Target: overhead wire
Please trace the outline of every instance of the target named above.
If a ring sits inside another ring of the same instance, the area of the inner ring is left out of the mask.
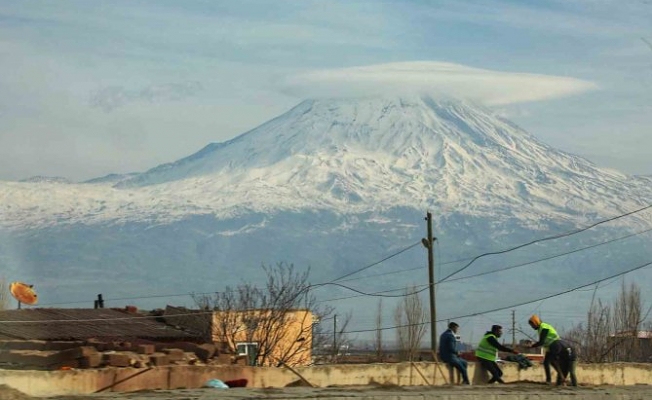
[[[423,266],[410,268],[371,275],[367,275],[362,277],[357,277],[341,280],[341,282],[346,282],[389,275],[404,273],[423,269]],[[576,252],[620,240],[652,231],[652,228],[603,242],[577,250],[550,257],[552,258],[573,253]],[[483,255],[473,257],[469,257],[437,263],[438,266],[453,264],[460,262],[472,260]],[[504,270],[505,269],[501,269],[480,274],[472,275],[462,278],[446,279],[446,282],[484,275],[484,274],[496,272]],[[507,268],[506,269],[514,268],[522,265],[518,265]],[[437,282],[438,283],[442,283],[443,279]],[[538,263],[538,260],[534,261]],[[439,245],[438,240],[437,243]]]
[[[569,251],[522,263],[494,270],[452,279],[444,282],[436,282],[435,285],[473,278],[490,274],[501,272],[512,269],[533,264],[540,262],[593,248],[621,240],[652,231],[652,228],[645,230],[602,242]],[[324,300],[320,302],[335,301],[367,296],[372,296],[379,294],[405,289],[405,287],[401,287],[372,293],[364,294],[360,293],[360,294]],[[415,287],[423,287],[423,289],[415,292],[407,293],[410,295],[422,292],[430,286],[428,283],[424,285],[418,285]],[[396,272],[397,271],[387,272],[388,275]],[[378,274],[374,276],[381,276],[385,274]],[[398,297],[405,296],[405,293],[401,296],[395,296]],[[423,269],[423,267],[418,267],[418,269]]]
[[[603,220],[597,222],[589,225],[582,228],[567,232],[534,240],[503,250],[483,253],[475,257],[468,263],[461,268],[453,272],[439,281],[442,282],[463,271],[479,259],[486,256],[493,255],[502,254],[526,247],[538,243],[570,236],[586,231],[596,226],[635,214],[646,210],[652,208],[652,204],[642,207],[642,208]]]
[[[559,296],[605,281],[645,268],[652,265],[652,261],[598,280],[536,299],[483,311],[449,317],[447,319],[462,318],[466,318],[504,310],[525,305]],[[110,318],[75,319],[74,322],[90,322],[120,320],[124,320],[154,318],[160,318],[162,315],[148,315],[146,316],[134,316]],[[427,321],[414,324],[407,324],[370,329],[349,331],[344,333],[360,333],[381,330],[395,329],[403,327],[415,326],[429,324],[431,321]],[[27,321],[19,320],[4,320],[3,323],[40,323],[63,322],[70,322],[70,319],[58,320],[47,320]],[[167,316],[170,318],[185,316],[195,316],[203,314],[213,314],[212,310],[206,311],[198,311],[187,313],[181,313]],[[329,282],[324,284],[340,286],[345,286],[333,282]],[[388,295],[382,297],[402,297],[406,295],[392,296]],[[446,319],[441,319],[435,322],[441,322]],[[652,305],[648,312],[652,310]]]
[[[603,281],[645,268],[652,265],[652,261],[604,278],[603,278],[566,290],[532,300],[522,302],[479,312],[459,315],[446,318],[447,319],[455,319],[472,317],[516,307],[518,307],[536,302],[542,301],[569,293],[582,288],[590,286]],[[379,330],[386,330],[430,324],[430,321],[424,321],[418,323],[397,325],[393,326],[368,329],[353,330],[346,332],[342,332],[343,334],[350,333],[358,333],[373,332]],[[435,321],[440,322],[445,321],[445,319],[440,319]],[[652,306],[649,310],[652,311]]]
[[[437,283],[447,283],[481,276],[513,269],[560,257],[604,245],[652,231],[652,228],[649,229],[606,241],[587,246],[569,251],[553,255],[530,261],[498,269],[461,277],[450,279],[444,282],[441,281]]]
[[[422,243],[423,242],[419,241],[409,246],[382,259],[378,261],[361,268],[348,273],[332,280],[331,282],[336,282],[353,275],[375,266],[381,263],[399,255],[409,250]]]
[[[335,282],[363,271],[399,255],[422,243],[420,241],[387,256],[380,260],[353,271],[327,282],[311,285],[309,286],[318,287]],[[225,289],[225,291],[197,292],[199,293],[182,293],[170,294],[152,295],[127,297],[111,298],[104,299],[104,301],[113,301],[132,300],[156,298],[175,297],[180,297],[200,295],[208,295],[230,292]],[[83,301],[59,302],[44,304],[44,306],[71,304],[80,304],[89,302],[85,300]],[[231,290],[233,292],[237,290]]]

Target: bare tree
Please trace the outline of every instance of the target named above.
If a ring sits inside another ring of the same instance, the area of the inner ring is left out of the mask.
[[[426,331],[426,311],[420,298],[416,292],[416,287],[405,288],[405,294],[401,301],[397,304],[394,313],[394,321],[397,328],[397,339],[402,360],[414,361],[417,357],[418,351],[420,349],[422,339]]]
[[[650,357],[640,346],[638,335],[642,322],[648,316],[643,314],[643,303],[640,289],[636,284],[632,284],[627,288],[623,282],[620,293],[612,305],[605,304],[599,299],[595,302],[595,292],[587,317],[586,325],[580,323],[564,333],[564,337],[577,345],[582,360],[586,362],[645,361]]]
[[[641,320],[643,306],[640,288],[632,283],[627,290],[623,281],[620,294],[614,305],[613,329],[614,337],[619,339],[617,345],[613,346],[613,352],[611,356],[614,361],[636,361],[632,358],[638,357],[639,351],[639,345],[638,334],[642,319]]]
[[[292,264],[278,263],[275,267],[262,266],[266,276],[265,285],[260,288],[250,283],[243,283],[235,287],[227,287],[225,291],[209,296],[201,296],[194,299],[201,309],[209,309],[214,311],[212,335],[222,346],[235,353],[239,343],[246,343],[247,348],[250,365],[275,365],[305,363],[311,352],[313,345],[313,326],[315,321],[323,319],[330,313],[331,309],[318,307],[315,297],[309,292],[310,286],[308,281],[309,271],[297,272]]]
[[[374,340],[374,350],[376,357],[376,362],[382,362],[383,358],[383,342],[382,319],[382,313],[383,309],[382,302],[382,298],[378,299],[377,311],[375,321],[376,330]]]

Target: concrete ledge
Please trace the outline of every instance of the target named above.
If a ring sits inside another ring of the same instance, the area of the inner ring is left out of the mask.
[[[333,386],[364,386],[371,385],[387,387],[406,386],[443,386],[448,384],[448,372],[444,364],[430,363],[396,363],[390,364],[333,365],[293,368],[296,373],[287,368],[227,366],[203,366],[185,365],[143,368],[107,368],[88,370],[52,371],[16,370],[0,370],[0,384],[5,384],[32,396],[49,396],[80,395],[101,392],[130,392],[157,389],[189,389],[200,388],[210,379],[230,380],[247,379],[249,388],[281,388],[294,385],[301,380],[298,374],[316,387],[327,388]],[[577,369],[578,380],[581,386],[606,385],[649,385],[652,381],[652,364],[580,364]],[[539,364],[526,370],[519,371],[516,365],[511,363],[503,366],[504,381],[525,383],[542,382],[544,378],[543,367]],[[475,376],[475,365],[469,365],[469,376]],[[454,389],[463,389],[460,385]]]

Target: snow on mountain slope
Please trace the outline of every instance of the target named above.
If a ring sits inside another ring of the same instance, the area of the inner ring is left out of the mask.
[[[118,181],[109,179],[88,184],[26,183],[0,182],[0,225],[14,228],[46,224],[175,220],[191,214],[212,214],[219,218],[252,211],[323,209],[340,213],[355,213],[401,207],[424,209],[432,207],[444,212],[451,211],[477,216],[516,217],[535,228],[541,219],[573,220],[577,223],[638,208],[652,197],[649,181],[599,168],[584,159],[551,148],[508,121],[479,106],[456,100],[437,100],[427,97],[387,98],[305,101],[286,113],[225,143],[211,144],[191,156]]]

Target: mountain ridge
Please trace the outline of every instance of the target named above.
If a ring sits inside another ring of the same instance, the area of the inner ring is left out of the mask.
[[[138,174],[110,175],[80,184],[67,183],[63,186],[48,180],[35,183],[5,183],[0,199],[4,204],[2,224],[10,226],[68,223],[122,222],[132,220],[165,222],[189,215],[208,214],[227,217],[249,211],[270,212],[285,210],[326,209],[345,214],[402,207],[456,210],[475,215],[516,216],[530,225],[542,216],[590,222],[608,210],[624,212],[643,204],[636,199],[650,196],[644,179],[600,168],[580,157],[553,149],[519,127],[483,107],[464,101],[417,96],[411,97],[329,100],[306,100],[279,116],[226,142],[209,144],[194,154]]]

